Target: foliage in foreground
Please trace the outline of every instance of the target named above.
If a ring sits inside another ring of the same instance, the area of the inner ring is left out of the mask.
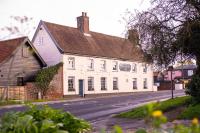
[[[153,105],[155,109],[160,110],[164,112],[168,111],[177,107],[184,106],[184,105],[188,105],[190,103],[191,99],[191,97],[187,96],[183,96],[185,97],[178,97],[174,99],[170,99],[165,101],[160,102],[159,104],[155,103],[151,104]],[[138,107],[128,112],[122,113],[118,115],[118,117],[133,118],[143,118],[147,116],[148,114],[146,110],[147,110],[148,106],[149,105],[143,105],[145,106]]]
[[[199,74],[196,74],[192,76],[192,79],[188,84],[186,88],[186,93],[192,96],[196,102],[200,102],[200,78]]]
[[[67,112],[63,112],[59,110],[53,109],[47,106],[44,106],[39,109],[38,107],[31,105],[27,111],[23,112],[17,112],[15,113],[11,112],[7,113],[1,118],[0,123],[0,132],[3,133],[83,133],[89,131],[91,127],[89,123],[83,120],[77,118],[71,114]]]
[[[194,118],[189,126],[185,126],[181,124],[176,125],[176,124],[171,128],[165,128],[161,125],[164,124],[167,122],[167,119],[163,114],[161,110],[155,110],[155,105],[151,104],[149,104],[146,109],[147,114],[148,114],[145,118],[146,121],[145,121],[149,126],[149,128],[147,129],[140,129],[135,132],[136,133],[200,133],[200,129],[199,120],[196,118]],[[121,127],[117,126],[114,127],[114,132],[112,133],[123,133],[123,131]],[[101,132],[104,133],[106,132]]]

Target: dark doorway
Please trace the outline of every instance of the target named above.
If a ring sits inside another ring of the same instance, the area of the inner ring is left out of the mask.
[[[24,78],[22,77],[17,77],[17,85],[19,86],[23,86],[24,84]]]
[[[82,97],[84,97],[84,83],[82,82],[85,82],[81,79],[80,81],[79,79],[79,95]]]

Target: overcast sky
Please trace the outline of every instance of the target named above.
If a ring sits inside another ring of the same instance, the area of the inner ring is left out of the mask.
[[[81,12],[87,12],[90,19],[90,30],[111,35],[119,36],[123,36],[125,29],[125,25],[122,20],[122,18],[125,14],[126,10],[132,11],[133,13],[135,9],[139,10],[143,10],[147,9],[150,5],[149,0],[0,0],[0,17],[1,19],[0,24],[0,28],[14,23],[11,21],[10,16],[24,16],[33,17],[33,21],[30,27],[37,27],[40,20],[42,20],[50,22],[70,26],[75,28],[77,24],[76,21],[76,17],[81,15]],[[28,37],[32,38],[32,34]],[[1,31],[0,36],[3,36]],[[33,31],[30,33],[34,33],[34,29]]]

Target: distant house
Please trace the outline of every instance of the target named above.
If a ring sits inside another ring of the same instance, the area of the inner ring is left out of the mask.
[[[179,66],[174,68],[172,72],[172,77],[173,81],[175,79],[179,80],[184,79],[191,79],[192,75],[195,73],[197,66],[195,65],[182,65],[184,66]],[[166,77],[164,77],[166,81],[170,81],[171,79],[171,73],[170,71],[166,71],[165,76]]]
[[[86,13],[83,12],[81,17],[77,17],[77,28],[70,27],[52,23],[41,21],[40,22],[34,36],[32,41],[34,46],[47,64],[49,66],[55,65],[60,62],[63,62],[63,95],[78,95],[93,94],[116,93],[128,92],[147,91],[154,91],[153,86],[153,76],[152,65],[148,63],[143,60],[143,54],[141,48],[137,45],[139,37],[135,30],[129,30],[129,39],[126,39],[118,37],[107,35],[101,33],[93,32],[89,30],[89,18]]]
[[[23,37],[19,38],[2,41],[0,41],[0,86],[5,86],[10,85],[14,86],[19,85],[23,85],[28,81],[32,81],[34,76],[38,70],[40,70],[44,65],[45,67],[45,63],[43,60],[36,51],[35,49],[27,37]]]

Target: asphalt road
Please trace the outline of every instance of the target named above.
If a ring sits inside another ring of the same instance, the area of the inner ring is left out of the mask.
[[[45,103],[43,104],[47,104],[53,108],[62,109],[71,113],[80,118],[86,119],[87,120],[91,122],[95,122],[100,118],[107,118],[105,117],[110,116],[113,114],[119,113],[125,111],[127,111],[135,107],[148,102],[153,101],[164,99],[167,99],[171,97],[171,91],[161,91],[157,92],[144,92],[136,93],[128,95],[115,96],[100,98],[87,98],[79,99],[76,101],[61,101]],[[12,111],[22,111],[26,109],[26,107],[19,105],[21,106],[17,106],[1,107],[0,110],[0,116],[2,116],[5,112]],[[184,95],[184,91],[182,90],[177,90],[179,91],[174,91],[174,96],[179,96]]]

